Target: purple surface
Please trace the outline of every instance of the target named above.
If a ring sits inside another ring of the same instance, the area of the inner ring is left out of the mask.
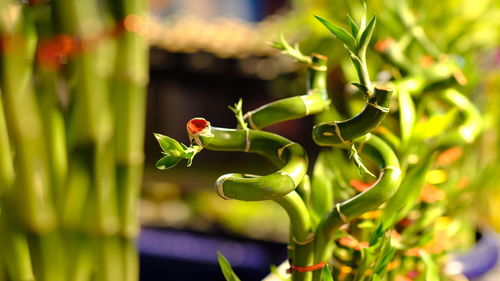
[[[483,275],[493,268],[498,263],[499,255],[499,242],[497,239],[496,233],[492,231],[483,231],[481,237],[478,241],[475,247],[471,249],[468,253],[461,255],[455,257],[454,261],[459,262],[462,268],[462,274],[470,279],[477,278]]]
[[[213,281],[224,280],[217,261],[217,252],[221,252],[230,262],[238,276],[245,281],[260,280],[268,274],[270,265],[279,263],[286,258],[286,244],[269,243],[246,239],[237,239],[221,236],[211,236],[206,234],[166,229],[143,228],[139,240],[139,246],[141,262],[140,269],[140,281],[170,280],[174,281],[193,280]]]

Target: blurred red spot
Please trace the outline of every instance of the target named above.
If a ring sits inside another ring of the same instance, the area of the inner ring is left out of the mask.
[[[77,44],[73,38],[67,35],[62,34],[55,37],[42,40],[40,42],[37,49],[37,59],[40,64],[46,67],[53,68],[58,68],[64,61],[67,57],[75,52],[77,48]]]
[[[461,147],[453,147],[446,150],[439,154],[436,160],[436,163],[440,166],[445,166],[457,160],[462,156],[463,150]]]
[[[386,50],[392,45],[394,41],[391,37],[384,39],[379,41],[375,43],[374,47],[376,51],[380,52],[384,52]]]
[[[373,186],[374,181],[370,182],[366,182],[359,180],[350,180],[349,183],[353,188],[360,192],[363,192],[367,190]]]
[[[138,15],[131,14],[131,15],[126,16],[123,23],[126,30],[133,32],[139,32],[142,27],[142,23],[143,23],[141,19]]]
[[[430,67],[435,63],[434,59],[431,56],[425,55],[421,57],[420,63],[422,67]]]
[[[346,247],[354,249],[359,251],[360,250],[363,248],[367,248],[369,247],[369,243],[366,241],[360,242],[355,239],[355,238],[349,236],[347,237],[343,237],[338,240],[338,243],[343,246]]]
[[[433,185],[429,184],[425,184],[423,188],[422,189],[420,196],[420,200],[426,203],[427,203],[431,204],[444,199],[445,195],[445,192],[441,189],[440,189]]]

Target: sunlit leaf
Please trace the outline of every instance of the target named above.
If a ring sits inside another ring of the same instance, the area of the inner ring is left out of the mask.
[[[327,20],[321,17],[317,16],[315,16],[334,36],[345,44],[348,49],[352,52],[356,52],[357,48],[357,43],[355,38],[344,29],[340,27],[338,27],[332,24]]]
[[[363,163],[361,158],[354,145],[355,144],[353,144],[350,149],[350,153],[349,158],[352,158],[358,168],[360,175],[364,173],[365,173],[373,177],[375,177],[375,175],[369,171]]]
[[[359,41],[358,47],[360,51],[360,53],[362,53],[366,52],[367,46],[369,45],[373,32],[376,22],[376,16],[373,16],[364,30],[363,30],[361,35]]]
[[[445,133],[448,128],[454,123],[457,118],[458,113],[458,109],[455,108],[443,114],[437,114],[433,115],[426,120],[420,121],[416,124],[414,131],[414,137],[422,139],[432,138]]]
[[[438,268],[436,264],[430,255],[426,252],[422,250],[420,252],[420,256],[422,260],[425,265],[425,280],[428,281],[440,281]]]
[[[429,157],[416,167],[410,170],[402,182],[398,190],[390,199],[383,210],[383,213],[381,219],[383,226],[383,230],[387,229],[406,216],[415,204],[425,183],[425,176],[427,172],[431,167],[434,157]]]
[[[184,150],[184,149],[179,142],[174,139],[167,136],[156,133],[154,135],[161,147],[164,152],[170,155],[175,155],[173,156],[180,155]]]
[[[408,143],[414,128],[416,112],[414,103],[410,94],[407,90],[401,88],[398,92],[399,111],[401,136],[403,146],[406,146]]]
[[[358,35],[359,30],[356,24],[352,18],[348,15],[347,16],[347,20],[351,29],[352,35],[356,38]]]

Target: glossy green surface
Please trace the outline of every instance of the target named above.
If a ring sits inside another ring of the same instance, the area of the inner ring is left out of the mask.
[[[289,120],[297,119],[302,117],[319,113],[328,108],[330,101],[326,89],[326,80],[327,70],[326,65],[327,61],[326,58],[319,55],[312,56],[312,63],[309,67],[308,72],[308,86],[309,92],[305,95],[292,97],[279,100],[262,106],[245,114],[245,120],[252,129],[262,129],[274,124]]]
[[[268,158],[280,167],[279,171],[263,176],[248,175],[237,173],[227,174],[220,177],[216,182],[216,187],[220,196],[226,199],[236,199],[246,201],[252,201],[272,199],[283,196],[294,190],[301,181],[306,173],[308,163],[307,156],[304,150],[301,146],[275,134],[267,132],[251,130],[239,130],[212,127],[213,136],[208,143],[203,143],[203,147],[210,150],[227,151],[241,151],[255,153],[262,155]]]
[[[329,212],[321,221],[316,230],[315,259],[316,263],[326,260],[328,254],[327,249],[333,235],[340,226],[347,223],[351,220],[358,217],[366,212],[373,210],[388,200],[396,191],[401,181],[401,173],[397,156],[387,144],[379,138],[373,135],[368,135],[357,140],[356,143],[364,142],[363,152],[370,156],[379,166],[381,170],[377,181],[373,184],[371,188],[344,202],[340,203]]]
[[[325,146],[338,146],[349,145],[353,140],[370,132],[378,126],[384,119],[387,116],[393,91],[379,88],[375,88],[374,94],[369,99],[364,109],[354,117],[344,121],[336,121],[329,123],[325,123],[314,126],[312,134],[314,140],[318,145]]]

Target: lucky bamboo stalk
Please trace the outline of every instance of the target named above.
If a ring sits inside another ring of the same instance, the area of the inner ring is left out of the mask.
[[[58,1],[25,4],[10,1],[0,4],[2,10],[0,27],[2,46],[0,57],[0,186],[1,229],[2,265],[5,261],[9,280],[51,280],[138,280],[138,258],[134,240],[138,232],[137,211],[137,197],[142,175],[142,150],[145,102],[145,84],[147,80],[147,46],[144,36],[138,34],[135,28],[124,30],[126,19],[137,14],[145,17],[145,1],[117,1],[107,5],[93,1]],[[115,64],[115,53],[121,60]]]
[[[17,177],[12,192],[9,196],[17,203],[12,205],[17,208],[25,226],[36,232],[47,232],[54,228],[55,219],[53,206],[51,198],[50,179],[46,169],[48,162],[45,154],[44,135],[39,110],[32,86],[31,81],[32,66],[35,53],[36,36],[30,12],[22,10],[19,15],[19,19],[11,31],[3,34],[6,39],[4,52],[2,54],[2,75],[1,84],[4,107],[9,134],[15,143],[14,148],[16,152],[14,158],[14,165],[17,173],[24,176]]]

